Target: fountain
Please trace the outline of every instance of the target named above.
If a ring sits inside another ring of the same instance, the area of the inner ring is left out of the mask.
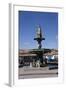
[[[38,43],[38,48],[33,50],[33,51],[37,56],[38,60],[35,61],[39,62],[37,65],[41,66],[38,64],[41,63],[39,64],[43,65],[43,57],[44,49],[42,49],[42,43],[41,45],[42,40],[44,40],[46,39],[42,37],[42,33],[41,28],[42,27],[38,26],[36,34],[36,37],[33,39],[36,40]]]

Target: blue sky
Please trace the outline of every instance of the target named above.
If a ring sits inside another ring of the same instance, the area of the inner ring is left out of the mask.
[[[30,49],[37,48],[37,41],[34,40],[34,38],[36,35],[36,31],[37,25],[40,25],[42,30],[42,34],[44,38],[45,36],[45,40],[42,41],[42,48],[58,48],[58,13],[46,12],[36,12],[32,11],[34,12],[30,11],[19,11],[19,49]]]

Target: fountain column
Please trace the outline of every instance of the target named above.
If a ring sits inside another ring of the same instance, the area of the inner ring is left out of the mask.
[[[38,43],[38,48],[36,53],[38,58],[39,58],[41,64],[43,64],[43,54],[42,47],[42,43],[41,45],[42,40],[44,40],[46,39],[42,37],[42,33],[41,28],[42,27],[38,26],[36,34],[36,38],[35,36],[34,41],[35,39]]]

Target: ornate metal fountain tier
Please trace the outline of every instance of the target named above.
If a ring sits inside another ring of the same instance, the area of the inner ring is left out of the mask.
[[[42,33],[41,28],[39,25],[36,32],[36,37],[33,39],[36,40],[38,43],[38,49],[41,49],[42,45],[41,44],[42,40],[44,40],[46,39],[42,37]]]

